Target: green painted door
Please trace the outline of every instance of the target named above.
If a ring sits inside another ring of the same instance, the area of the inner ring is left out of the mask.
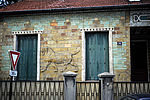
[[[109,51],[108,32],[87,32],[86,35],[86,80],[98,80],[98,79],[97,75],[103,72],[108,72],[109,70]]]
[[[18,64],[17,68],[18,72],[18,80],[36,80],[37,76],[37,35],[18,35],[18,51],[21,52],[21,53]]]

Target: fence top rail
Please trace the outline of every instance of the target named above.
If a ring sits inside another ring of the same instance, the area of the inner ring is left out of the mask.
[[[141,82],[113,82],[115,83],[119,83],[117,84],[122,83],[150,83],[150,82],[143,81]]]
[[[49,81],[45,80],[47,81],[43,80],[36,81],[26,80],[15,80],[17,81],[12,81],[13,82],[65,82],[63,81]],[[0,80],[0,82],[12,82],[10,81],[12,80]]]
[[[99,81],[77,81],[77,83],[99,83]]]

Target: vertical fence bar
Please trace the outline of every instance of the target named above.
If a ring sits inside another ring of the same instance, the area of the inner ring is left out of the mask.
[[[80,96],[80,100],[82,100],[82,87],[80,82],[80,91],[79,92]]]
[[[149,91],[150,91],[149,85],[150,83],[147,83],[147,89],[146,87],[147,91],[146,93],[150,93]]]
[[[101,100],[101,80],[99,80],[99,100]]]
[[[88,83],[90,84],[89,87],[89,96],[90,100],[92,100],[92,83]]]
[[[0,89],[1,87],[0,92],[0,100],[2,100],[3,93],[2,89],[3,91],[2,87],[3,89],[2,84],[2,82],[0,80]]]
[[[11,100],[12,96],[12,76],[11,78],[10,85],[9,96],[9,100]]]

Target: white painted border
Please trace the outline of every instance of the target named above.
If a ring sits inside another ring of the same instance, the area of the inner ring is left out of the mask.
[[[37,80],[40,80],[40,35],[44,32],[42,31],[13,31],[12,33],[14,36],[14,50],[18,49],[17,48],[17,43],[18,45],[17,41],[18,43],[17,39],[17,35],[25,35],[23,34],[27,35],[32,34],[37,34],[38,36],[38,42],[37,47],[38,45],[37,52]]]
[[[85,55],[86,51],[86,47],[85,34],[87,32],[95,32],[93,31],[97,32],[95,31],[101,32],[106,31],[110,32],[108,33],[109,35],[109,71],[110,73],[114,73],[113,68],[113,63],[112,48],[112,31],[114,31],[114,28],[112,27],[102,27],[100,28],[87,28],[81,29],[82,35],[82,64],[83,62],[82,67],[82,81],[85,81],[86,73],[86,53]]]

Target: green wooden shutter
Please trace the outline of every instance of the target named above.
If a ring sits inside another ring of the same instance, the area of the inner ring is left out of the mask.
[[[22,36],[18,36],[18,51],[21,52],[20,58],[18,64],[17,68],[18,72],[18,80],[36,80],[37,76],[37,35],[20,35]]]
[[[98,79],[97,75],[103,72],[108,72],[109,70],[109,54],[108,39],[108,34],[107,32],[99,33],[93,32],[89,32],[91,33],[86,33],[86,79],[89,80],[98,80]]]

